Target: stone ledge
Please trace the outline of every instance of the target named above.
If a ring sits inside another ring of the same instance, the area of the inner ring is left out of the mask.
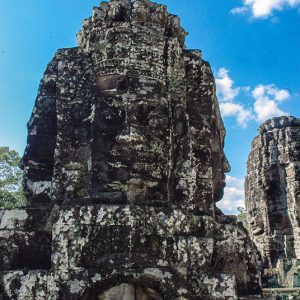
[[[38,208],[23,208],[21,209],[12,209],[0,210],[0,230],[7,230],[28,231],[47,231],[47,224],[51,211],[50,209]]]

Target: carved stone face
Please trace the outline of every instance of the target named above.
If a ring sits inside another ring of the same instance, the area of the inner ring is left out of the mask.
[[[225,173],[229,172],[231,168],[224,152],[224,139],[225,137],[221,130],[225,129],[215,126],[212,131],[213,136],[212,145],[212,158],[213,180],[213,196],[215,203],[221,200],[224,194],[224,188],[226,184],[225,181],[226,178]]]
[[[162,101],[162,84],[155,80],[117,74],[99,75],[95,81],[94,92],[94,110],[92,124],[92,137],[93,141],[92,154],[95,178],[93,179],[94,195],[98,198],[103,191],[110,192],[114,189],[118,191],[122,190],[130,202],[159,201],[168,198],[164,195],[167,190],[166,185],[168,156],[164,155],[168,152],[169,147],[168,140],[168,106],[166,101]]]

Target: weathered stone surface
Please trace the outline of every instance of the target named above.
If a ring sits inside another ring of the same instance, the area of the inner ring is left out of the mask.
[[[252,144],[252,150],[248,160],[248,169],[245,186],[246,192],[246,204],[252,237],[260,251],[265,259],[265,268],[271,268],[284,269],[280,266],[286,263],[285,259],[300,258],[300,229],[299,225],[300,213],[300,120],[293,117],[279,117],[266,121],[259,129],[260,135],[255,138]],[[296,262],[293,266],[297,267]]]
[[[2,268],[2,294],[11,299],[212,299],[237,299],[238,295],[260,294],[260,276],[257,269],[258,255],[256,249],[245,232],[229,219],[221,216],[215,205],[223,196],[225,174],[230,168],[223,151],[225,132],[216,97],[214,77],[208,63],[203,61],[199,50],[187,50],[184,46],[185,31],[181,28],[179,18],[168,13],[165,6],[145,0],[101,2],[100,7],[95,7],[92,17],[84,21],[83,28],[78,35],[78,48],[59,50],[49,65],[41,82],[34,110],[28,125],[28,144],[23,159],[25,189],[30,204],[27,210],[6,211],[1,214],[1,234],[11,234],[13,246],[17,252],[24,238],[33,234],[39,249],[47,244],[38,240],[38,233],[50,237],[51,261],[50,266],[16,264],[16,260],[4,252],[2,259],[10,262]],[[38,216],[27,219],[43,207],[45,219]],[[18,237],[19,229],[24,233]]]

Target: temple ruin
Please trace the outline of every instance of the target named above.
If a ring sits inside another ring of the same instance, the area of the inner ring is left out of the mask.
[[[187,50],[184,45],[186,33],[181,27],[179,18],[167,12],[167,7],[145,0],[114,0],[93,8],[93,16],[85,20],[78,36],[78,47],[58,50],[45,71],[28,127],[28,144],[22,162],[24,170],[24,188],[29,201],[26,208],[0,211],[0,299],[67,299],[137,300],[234,299],[243,296],[260,294],[259,254],[244,229],[217,209],[216,204],[223,196],[225,174],[230,168],[223,150],[225,131],[217,102],[214,78],[209,64],[202,59],[201,50]]]

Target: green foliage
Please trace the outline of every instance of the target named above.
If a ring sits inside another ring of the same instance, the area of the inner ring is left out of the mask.
[[[274,275],[272,276],[271,276],[267,278],[265,283],[268,289],[269,288],[274,288],[278,289],[283,288],[278,279],[278,275]]]
[[[18,166],[20,159],[19,153],[14,150],[10,150],[9,147],[0,147],[0,208],[11,208],[23,206],[26,204],[26,200],[21,183],[22,177],[22,171]]]
[[[287,273],[288,273],[293,266],[293,265],[292,261],[289,261],[289,260],[285,262],[284,265],[284,272]]]
[[[237,216],[238,221],[243,223],[244,228],[249,232],[249,225],[247,217],[247,211],[242,207],[238,207],[239,214]]]

